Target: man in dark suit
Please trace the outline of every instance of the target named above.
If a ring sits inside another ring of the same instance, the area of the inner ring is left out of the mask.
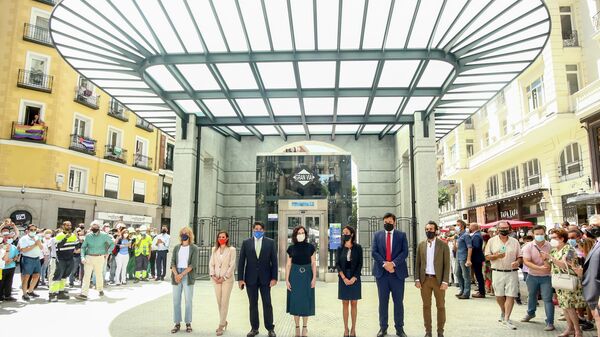
[[[600,305],[599,301],[600,297],[600,215],[592,215],[589,220],[589,228],[586,232],[586,237],[596,239],[596,244],[586,257],[583,268],[584,272],[582,284],[583,286],[583,295],[593,314],[596,324],[597,336],[600,336]]]
[[[394,304],[394,318],[396,333],[397,336],[406,337],[403,327],[404,323],[404,312],[403,303],[405,279],[408,277],[408,270],[406,262],[408,255],[408,245],[407,238],[405,233],[394,229],[396,222],[396,218],[394,214],[386,213],[383,218],[384,222],[384,230],[379,231],[374,234],[372,246],[372,256],[374,260],[373,271],[377,283],[379,302],[379,313],[380,329],[376,337],[382,337],[387,335],[388,321],[388,314],[389,296],[391,291]]]
[[[478,292],[471,296],[477,298],[485,298],[485,285],[483,273],[483,264],[485,261],[485,256],[483,250],[483,244],[484,242],[480,230],[479,224],[475,223],[471,223],[469,227],[470,228],[472,249],[472,254],[471,258],[473,271],[478,285]]]
[[[260,290],[261,300],[262,298],[264,322],[269,337],[277,337],[274,331],[273,316],[270,289],[276,285],[278,272],[277,254],[273,240],[264,236],[264,225],[260,222],[255,222],[253,229],[253,237],[244,240],[240,249],[240,253],[238,265],[238,278],[239,286],[242,290],[246,287],[250,305],[250,317],[251,329],[246,337],[253,337],[259,334],[258,294]]]
[[[425,230],[427,239],[419,243],[417,251],[416,262],[416,273],[415,286],[420,289],[423,302],[423,308],[424,324],[426,332],[425,337],[432,337],[432,325],[431,306],[432,292],[436,300],[437,316],[437,337],[443,337],[445,321],[446,321],[445,300],[445,295],[448,288],[449,276],[451,267],[450,262],[450,250],[446,243],[437,238],[438,230],[438,224],[430,220],[425,227]]]

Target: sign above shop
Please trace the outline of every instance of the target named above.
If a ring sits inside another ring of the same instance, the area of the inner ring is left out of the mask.
[[[96,218],[101,220],[116,221],[122,221],[128,223],[141,223],[152,224],[152,217],[141,215],[120,214],[116,213],[98,212]]]
[[[314,201],[289,201],[289,208],[292,209],[296,209],[300,208],[305,209],[309,208],[310,209],[316,209],[317,207],[317,203]]]

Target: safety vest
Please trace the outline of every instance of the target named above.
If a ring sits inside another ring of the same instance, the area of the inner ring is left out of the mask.
[[[150,253],[150,251],[152,243],[152,239],[150,235],[146,235],[144,239],[141,235],[137,235],[134,250],[134,255],[137,256],[143,255],[148,256]]]
[[[67,237],[66,234],[61,232],[55,238],[56,250],[57,258],[60,260],[69,260],[73,259],[74,251],[76,247],[79,242],[76,234],[72,233]]]

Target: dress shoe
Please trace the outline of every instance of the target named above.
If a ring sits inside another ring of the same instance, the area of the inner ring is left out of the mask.
[[[437,336],[440,337],[444,337],[443,333],[438,333]]]
[[[401,330],[396,330],[396,336],[403,337],[407,337],[407,336],[404,331],[403,329],[399,329]]]
[[[387,329],[380,329],[378,333],[377,332],[377,337],[383,337],[387,335]]]
[[[269,330],[268,333],[268,337],[276,337],[276,334],[274,330]]]
[[[487,297],[485,295],[478,292],[478,293],[473,294],[472,297],[475,298],[483,298]]]
[[[430,332],[426,332],[425,336],[423,337],[432,337],[432,333]]]
[[[252,331],[251,329],[249,333],[248,331],[247,337],[253,337],[258,335],[259,333],[259,331],[257,330],[252,329]]]
[[[469,299],[470,297],[466,295],[462,295],[457,297],[459,299]]]

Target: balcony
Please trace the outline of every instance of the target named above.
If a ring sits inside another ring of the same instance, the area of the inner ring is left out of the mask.
[[[600,32],[600,12],[599,12],[592,17],[593,23],[594,28],[596,33]]]
[[[52,40],[51,40],[48,28],[34,25],[27,23],[24,24],[23,40],[32,42],[48,46],[53,47]]]
[[[600,80],[596,80],[586,86],[575,93],[570,97],[570,108],[580,119],[586,117],[600,109]]]
[[[577,30],[573,30],[570,34],[563,34],[563,47],[579,47],[579,42],[578,37]]]
[[[57,2],[56,0],[35,0],[35,1],[46,4],[51,6],[55,6]]]
[[[107,114],[112,117],[120,120],[124,122],[128,122],[129,118],[128,110],[127,112],[120,104],[113,103],[112,102]]]
[[[100,95],[95,94],[92,90],[84,86],[80,86],[76,89],[74,101],[93,109],[98,111],[99,107]]]
[[[163,165],[163,169],[173,171],[173,161],[167,161],[165,160]]]
[[[11,135],[11,139],[16,140],[27,141],[41,143],[46,143],[46,140],[48,128],[43,125],[35,125],[33,126],[21,124],[17,122],[13,122],[12,125]]]
[[[137,117],[136,126],[137,127],[149,132],[153,132],[154,128],[153,127],[150,123],[143,119]]]
[[[83,153],[94,155],[96,154],[96,140],[86,137],[75,134],[70,135],[71,139],[69,149]]]
[[[53,76],[47,75],[40,71],[32,71],[21,69],[19,69],[18,74],[18,78],[17,87],[25,88],[48,93],[52,93],[53,80]]]
[[[559,175],[560,179],[560,182],[562,182],[582,177],[584,175],[583,166],[583,160],[577,160],[575,161],[564,164],[566,165],[559,165],[558,170]]]
[[[152,170],[152,158],[144,155],[138,154],[136,153],[134,156],[134,161],[133,166],[136,167],[148,170]]]
[[[105,153],[104,158],[110,160],[125,164],[127,155],[127,150],[121,148],[116,146],[110,145],[106,145],[105,148]]]

